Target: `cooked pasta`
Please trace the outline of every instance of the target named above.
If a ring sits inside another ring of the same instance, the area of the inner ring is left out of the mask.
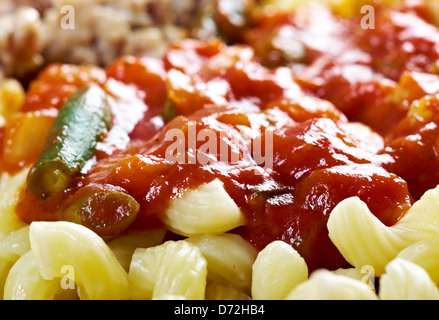
[[[205,300],[251,300],[251,296],[238,289],[229,283],[221,281],[210,280],[207,282],[206,289]]]
[[[190,190],[181,196],[183,197],[174,200],[164,214],[162,219],[168,228],[178,234],[186,236],[207,233],[221,233],[229,231],[245,223],[244,218],[240,210],[233,200],[226,192],[222,183],[218,178],[211,182],[201,186],[194,190]]]
[[[11,269],[6,280],[4,295],[4,299],[9,300],[53,300],[58,291],[62,290],[59,279],[55,279],[47,280],[42,277],[39,271],[40,267],[36,260],[32,251],[29,251],[22,256],[21,256]]]
[[[129,299],[128,275],[106,243],[95,233],[83,226],[73,223],[60,221],[58,222],[33,222],[30,226],[29,234],[32,252],[40,268],[41,276],[45,279],[61,278],[65,276],[70,278],[77,284],[79,297],[83,299]],[[66,266],[71,268],[70,273],[64,270]]]
[[[399,252],[397,257],[410,261],[420,266],[427,271],[429,275],[436,284],[439,284],[439,237],[435,238],[431,238],[422,240],[411,245]]]
[[[300,284],[290,292],[286,298],[288,300],[377,300],[378,298],[374,291],[365,283],[346,276],[341,275],[325,270],[318,270],[311,274],[308,280]]]
[[[410,261],[400,258],[396,258],[387,264],[385,272],[380,279],[380,284],[379,297],[383,300],[439,300],[439,290],[426,271],[421,267]]]
[[[20,229],[12,232],[7,236],[0,241],[0,293],[3,297],[3,291],[5,282],[9,272],[11,268],[18,259],[24,254],[30,250],[29,231],[29,226],[25,226]]]
[[[376,277],[374,268],[371,266],[366,266],[368,265],[364,266],[360,269],[356,268],[342,268],[332,271],[336,274],[352,278],[353,279],[361,281],[366,284],[373,290],[375,290],[375,283]]]
[[[357,198],[350,198],[340,203],[331,213],[328,223],[329,236],[348,262],[357,268],[366,265],[372,265],[378,274],[382,273],[386,264],[395,257],[398,252],[403,249],[406,243],[400,236],[391,229],[387,227],[372,214],[368,209],[366,205]]]
[[[207,270],[207,264],[198,248],[185,240],[179,241],[168,241],[156,247],[144,249],[139,248],[134,252],[133,259],[130,266],[129,276],[131,295],[132,299],[166,299],[169,295],[182,297],[189,300],[199,300],[204,299],[205,293]]]
[[[208,278],[217,281],[224,281],[228,283],[247,294],[251,293],[252,273],[252,267],[257,255],[256,249],[239,235],[226,233],[218,235],[210,234],[190,237],[186,240],[199,247],[207,262]]]
[[[350,198],[339,203],[331,213],[328,223],[329,236],[348,262],[358,268],[367,265],[372,265],[377,275],[381,275],[387,263],[397,256],[400,251],[418,241],[438,236],[439,217],[437,213],[439,208],[439,187],[429,191],[411,207],[407,214],[393,226],[387,227],[372,214],[365,204],[358,198]]]
[[[0,241],[0,259],[8,260],[11,261],[15,261],[25,253],[30,250],[29,231],[29,226],[26,225],[20,229],[12,232],[7,236]]]
[[[276,300],[283,299],[299,284],[308,279],[308,269],[306,263],[296,250],[289,245],[282,241],[274,241],[258,253],[255,263],[253,265],[252,288],[252,295],[253,299],[270,300]]]
[[[26,224],[18,218],[15,212],[15,206],[17,202],[21,189],[24,185],[27,177],[28,169],[22,169],[19,173],[12,176],[6,176],[2,177],[0,188],[0,240],[6,236],[10,233],[19,229],[25,226]]]
[[[162,56],[114,56],[123,54],[123,38],[80,50],[91,58],[103,50],[112,53],[98,64],[66,64],[57,61],[22,79],[0,79],[0,297],[10,300],[49,299],[116,300],[439,300],[439,6],[436,0],[312,0],[219,0],[211,1],[141,0],[133,10],[149,14],[166,34],[169,9],[200,14],[192,23],[191,37],[168,45]],[[0,46],[22,46],[27,37],[8,30],[0,40]],[[114,36],[101,22],[99,31],[106,38]],[[11,62],[24,60],[19,55],[5,57]],[[125,25],[113,12],[110,20]],[[146,34],[142,31],[134,37],[139,40]],[[7,15],[10,22],[21,15]]]
[[[109,241],[108,245],[115,255],[119,262],[124,268],[128,272],[132,257],[132,256],[136,248],[147,248],[151,247],[156,246],[162,243],[166,233],[166,229],[159,228],[151,230],[143,231],[133,231]]]

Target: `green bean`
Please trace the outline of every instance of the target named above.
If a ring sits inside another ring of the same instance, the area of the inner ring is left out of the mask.
[[[106,184],[96,184],[92,183],[78,189],[74,195],[66,201],[66,206],[61,208],[59,215],[60,219],[84,225],[101,236],[107,238],[113,237],[118,235],[131,225],[134,221],[140,208],[139,203],[122,188]]]
[[[49,133],[42,151],[29,173],[27,181],[28,188],[41,200],[48,198],[65,190],[82,169],[87,161],[92,158],[98,142],[109,130],[111,122],[111,112],[108,106],[105,93],[99,86],[92,86],[76,92],[60,109],[59,113]]]

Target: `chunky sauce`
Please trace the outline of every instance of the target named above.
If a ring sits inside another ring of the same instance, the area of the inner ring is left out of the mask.
[[[160,226],[160,217],[171,201],[186,191],[218,177],[245,215],[247,224],[232,231],[241,234],[259,250],[274,240],[281,239],[292,245],[302,254],[311,270],[321,267],[333,269],[344,266],[346,262],[328,238],[326,223],[331,210],[342,200],[352,196],[360,197],[386,226],[394,224],[423,193],[439,183],[439,160],[438,115],[439,101],[437,76],[431,71],[439,57],[439,32],[424,20],[421,8],[406,6],[399,11],[377,9],[377,18],[387,25],[386,30],[361,30],[358,16],[346,21],[322,7],[312,8],[312,14],[289,13],[259,17],[254,26],[243,34],[246,44],[229,46],[217,39],[205,41],[186,40],[172,45],[163,59],[122,57],[106,68],[53,65],[45,70],[30,87],[21,115],[38,118],[53,112],[42,128],[48,127],[63,101],[78,88],[94,83],[100,84],[108,92],[113,114],[113,126],[98,148],[86,171],[61,195],[41,202],[25,189],[17,208],[19,216],[25,221],[60,219],[63,206],[77,197],[81,189],[93,185],[110,185],[120,187],[140,203],[140,211],[130,228],[154,228]],[[175,141],[165,138],[172,128],[184,134],[184,146],[175,153],[184,161],[172,163],[167,152]],[[15,170],[5,154],[15,136],[13,123],[3,130],[2,170]],[[211,158],[205,147],[205,141],[194,139],[206,128],[215,135],[217,157]],[[272,147],[272,166],[255,161],[256,143]],[[12,162],[17,167],[28,165],[37,157],[42,141],[33,151]],[[279,38],[296,44],[292,52],[278,47]],[[116,236],[127,229],[115,226],[103,236]],[[109,218],[103,210],[95,218],[104,224]],[[372,128],[357,124],[350,121],[360,121]]]

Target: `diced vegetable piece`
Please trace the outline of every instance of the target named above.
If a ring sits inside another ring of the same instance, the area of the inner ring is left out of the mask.
[[[16,113],[10,117],[4,129],[2,161],[6,169],[15,169],[29,165],[35,162],[44,146],[47,135],[57,116],[57,110],[53,109],[46,110],[23,112]]]
[[[24,101],[25,97],[25,93],[23,88],[19,81],[14,79],[5,79],[0,81],[0,115],[6,120],[10,115],[19,110]]]
[[[172,101],[168,99],[162,111],[162,114],[165,121],[168,122],[170,121],[178,115],[177,111]]]
[[[119,235],[123,231],[132,224],[140,208],[140,206],[136,200],[129,195],[121,188],[110,185],[91,184],[79,189],[73,197],[67,208],[63,209],[61,215],[64,220],[75,222],[87,227],[103,237],[111,237]]]
[[[49,133],[43,150],[30,172],[28,178],[28,188],[40,199],[44,199],[63,191],[80,171],[86,162],[93,156],[97,143],[100,139],[109,129],[111,120],[111,112],[107,104],[105,92],[97,86],[91,86],[77,92],[62,106],[56,119]]]

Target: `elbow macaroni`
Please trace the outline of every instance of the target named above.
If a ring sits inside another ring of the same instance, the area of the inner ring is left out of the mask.
[[[371,290],[367,284],[347,276],[340,275],[326,270],[317,270],[312,274],[308,280],[300,284],[289,293],[286,298],[288,300],[375,300],[378,298],[373,290]]]
[[[138,248],[147,248],[156,246],[162,243],[166,233],[166,229],[153,229],[155,230],[139,231],[134,231],[111,240],[108,244],[110,248],[113,252],[119,262],[128,273],[134,251]]]
[[[128,299],[129,295],[127,274],[110,249],[99,236],[87,228],[77,224],[60,221],[58,222],[33,222],[30,227],[29,235],[32,251],[39,266],[41,276],[45,279],[61,278],[65,276],[76,282],[79,288],[79,296],[84,299]]]
[[[386,267],[386,273],[380,278],[380,291],[379,295],[382,300],[439,300],[439,292],[438,288],[424,269],[418,265],[414,263],[401,258],[394,258]]]
[[[181,197],[173,201],[170,207],[163,215],[163,221],[168,228],[178,234],[186,236],[208,233],[221,233],[229,231],[244,224],[244,218],[242,213],[231,197],[227,194],[221,181],[215,178],[212,182],[205,184],[194,190],[190,190]]]
[[[178,296],[190,300],[199,300],[204,299],[206,283],[207,268],[207,264],[200,251],[197,247],[184,240],[179,241],[168,241],[156,247],[145,249],[136,249],[130,268],[129,276],[132,295],[133,299],[166,299],[167,295]]]
[[[421,240],[439,237],[439,187],[428,191],[412,206],[404,217],[391,227],[387,227],[372,214],[364,203],[358,198],[349,198],[339,203],[331,213],[328,223],[329,236],[346,260],[354,266],[360,268],[365,265],[370,265],[374,268],[377,275],[384,273],[385,266],[398,255],[400,251]]]
[[[257,256],[257,252],[255,248],[240,236],[235,234],[222,234],[220,235],[210,234],[198,236],[190,237],[186,240],[199,247],[208,264],[208,278],[225,283],[229,283],[246,294],[250,294],[252,278],[252,267]]]
[[[39,272],[39,265],[36,260],[32,251],[29,251],[22,256],[18,260],[12,267],[7,277],[4,292],[4,299],[9,300],[53,300],[58,290],[61,290],[60,282],[55,279],[49,280],[44,279]]]
[[[253,266],[252,289],[252,295],[253,299],[270,300],[275,300],[284,299],[289,293],[293,289],[299,284],[307,280],[308,276],[308,269],[305,260],[289,245],[282,241],[274,241],[268,245],[259,253]]]
[[[225,191],[221,181],[215,181],[187,194],[173,203],[174,212],[164,219],[169,230],[175,231],[177,226],[184,239],[176,241],[165,241],[166,229],[132,232],[107,242],[85,227],[69,222],[33,222],[29,227],[15,218],[14,206],[28,171],[24,170],[18,174],[3,180],[0,209],[0,291],[5,299],[158,299],[187,300],[204,299],[213,300],[286,299],[290,300],[335,299],[439,299],[438,283],[439,279],[439,188],[427,192],[398,223],[390,227],[383,225],[357,197],[344,200],[331,213],[328,224],[330,238],[353,267],[334,271],[317,270],[309,275],[306,263],[296,250],[282,241],[275,241],[259,252],[240,236],[228,232],[235,226],[242,224],[242,214]],[[379,291],[374,290],[374,276],[379,284]],[[207,211],[214,220],[202,219]],[[199,202],[206,196],[211,202]],[[200,206],[203,210],[189,211]]]
[[[437,238],[432,238],[419,241],[401,251],[397,257],[405,259],[414,263],[420,266],[427,271],[429,275],[435,283],[439,284],[439,237]]]
[[[29,169],[27,168],[22,170],[17,174],[13,176],[3,176],[1,180],[0,189],[0,240],[12,232],[17,230],[25,226],[25,225],[18,217],[15,213],[15,204],[17,203],[20,191],[26,180]]]

